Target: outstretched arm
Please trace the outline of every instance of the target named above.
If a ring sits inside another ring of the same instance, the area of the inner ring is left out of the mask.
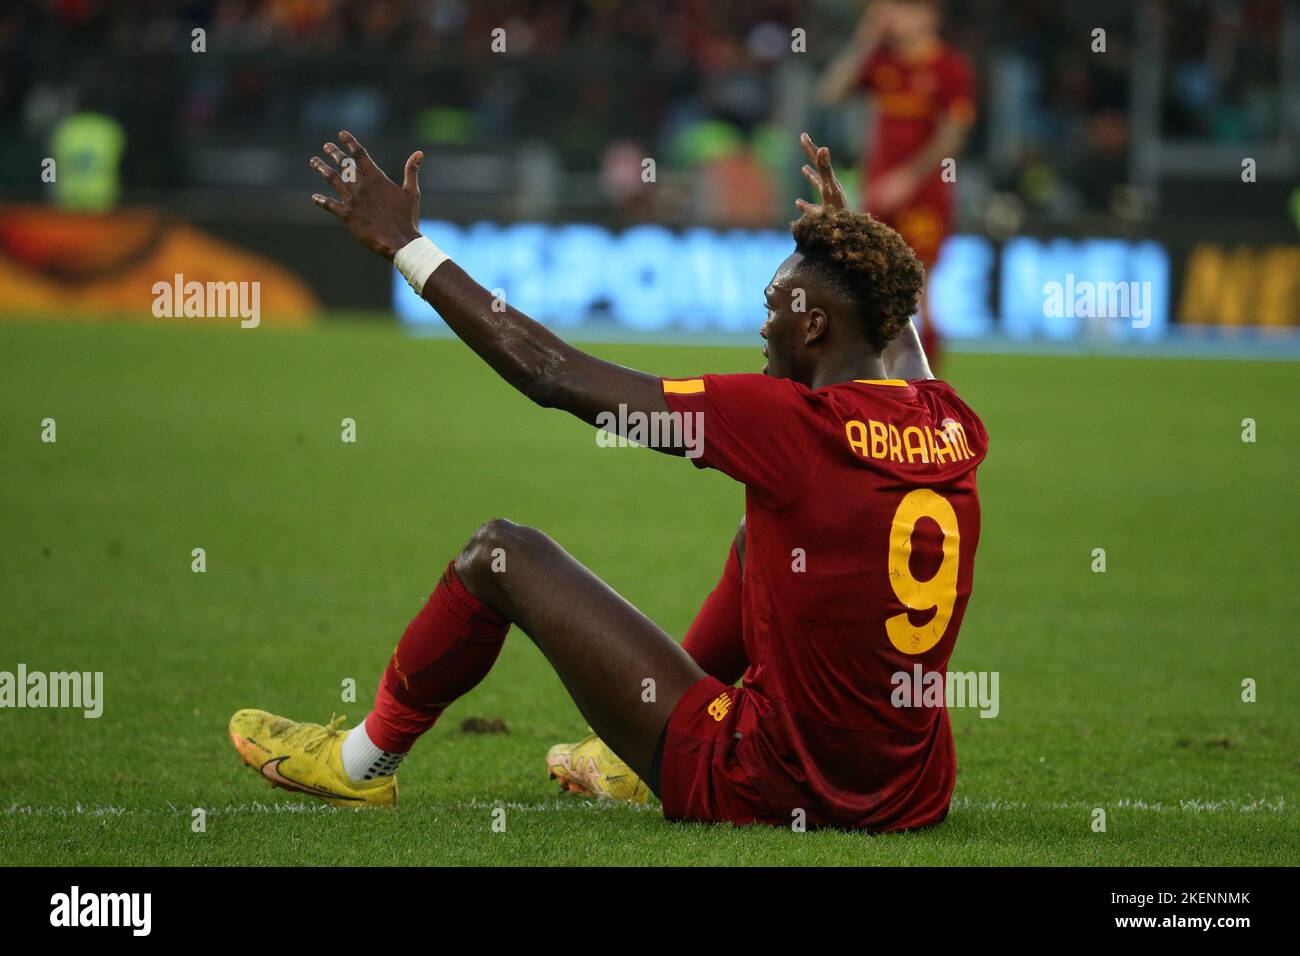
[[[631,411],[668,412],[660,378],[597,358],[564,342],[558,335],[508,304],[503,312],[493,310],[494,297],[451,260],[436,269],[423,286],[422,297],[437,311],[458,336],[512,386],[543,407],[560,408],[594,425],[600,412],[616,411],[621,403]]]
[[[419,293],[442,317],[450,328],[506,381],[539,405],[562,409],[594,425],[600,412],[616,412],[621,403],[629,410],[650,413],[669,411],[658,377],[600,360],[566,343],[547,328],[511,306],[502,307],[495,298],[452,261],[442,261],[426,279]],[[424,155],[418,150],[407,159],[401,186],[389,179],[350,133],[343,131],[338,135],[347,153],[331,142],[323,148],[339,169],[314,156],[310,165],[337,191],[338,200],[317,193],[312,200],[341,220],[363,245],[391,261],[399,251],[421,237],[418,228],[420,194],[417,175]],[[681,454],[682,448],[665,447],[659,450]]]
[[[886,374],[892,378],[909,380],[934,378],[914,324],[910,320],[897,337],[888,343],[882,354]],[[817,192],[820,206],[842,209],[847,206],[843,190],[834,173],[828,148],[816,146],[806,132],[801,135],[801,143],[811,163],[802,167],[803,174]],[[820,207],[798,198],[796,204],[804,213]]]

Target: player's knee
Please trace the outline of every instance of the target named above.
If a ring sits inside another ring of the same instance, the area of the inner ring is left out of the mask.
[[[504,518],[496,518],[486,522],[478,528],[462,550],[455,563],[457,573],[470,591],[482,597],[479,591],[496,587],[496,579],[508,566],[510,552],[517,549],[529,530]]]

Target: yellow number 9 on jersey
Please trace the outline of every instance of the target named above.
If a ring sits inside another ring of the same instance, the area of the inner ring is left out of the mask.
[[[908,608],[917,612],[936,609],[932,619],[920,627],[912,626],[907,611],[886,619],[886,630],[891,643],[899,650],[908,654],[922,654],[941,640],[951,618],[957,594],[960,539],[955,511],[948,500],[930,489],[919,489],[906,494],[894,515],[890,536],[889,575],[896,596]],[[938,569],[929,580],[919,581],[911,574],[912,537],[918,520],[927,517],[936,522],[943,533],[942,560]]]

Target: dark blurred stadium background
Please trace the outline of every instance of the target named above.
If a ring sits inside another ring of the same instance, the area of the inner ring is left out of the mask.
[[[414,147],[428,152],[422,175],[427,231],[482,281],[549,323],[617,337],[752,336],[759,322],[758,292],[787,247],[792,197],[805,194],[796,135],[805,128],[830,146],[854,196],[866,125],[865,105],[827,110],[812,95],[817,75],[850,36],[862,4],[846,0],[721,2],[714,0],[136,0],[41,0],[5,6],[0,16],[0,292],[6,313],[98,311],[148,317],[148,286],[183,269],[188,278],[263,279],[263,310],[296,321],[380,311],[427,329],[438,321],[307,199],[320,184],[306,162],[340,127],[352,130],[391,173]],[[934,275],[936,319],[957,348],[1046,346],[1300,355],[1300,176],[1300,6],[1280,0],[1092,0],[956,0],[945,5],[945,36],[977,69],[978,119],[958,168],[958,227]],[[1042,284],[1065,276],[1151,283],[1157,309],[1150,326],[1045,317]],[[505,29],[507,52],[491,52],[493,29]],[[1106,53],[1091,52],[1094,28],[1106,30]],[[804,30],[806,52],[792,52],[792,30]],[[655,159],[655,182],[641,181],[645,157]],[[1243,182],[1244,159],[1254,159],[1257,182]],[[56,160],[54,183],[41,177],[47,157]]]
[[[538,412],[457,342],[407,335],[443,331],[441,320],[309,197],[323,185],[307,160],[346,127],[391,174],[421,148],[424,231],[485,285],[609,360],[671,377],[758,370],[761,292],[790,248],[804,129],[829,146],[855,200],[869,116],[863,96],[836,110],[817,105],[814,86],[859,22],[860,0],[533,0],[37,0],[0,6],[0,671],[104,673],[104,719],[55,708],[0,710],[0,865],[525,865],[1294,865],[1299,861],[1300,537],[1294,533],[1300,445],[1300,3],[1280,0],[958,0],[945,4],[945,35],[975,67],[977,120],[957,167],[958,225],[931,275],[933,311],[951,346],[942,371],[985,422],[993,449],[980,471],[979,571],[952,668],[1001,678],[999,719],[952,707],[960,767],[950,819],[933,831],[864,840],[852,833],[662,826],[658,813],[558,798],[542,758],[586,726],[545,658],[529,640],[509,639],[495,668],[403,767],[400,814],[320,813],[242,768],[225,730],[231,712],[252,705],[311,720],[364,714],[394,640],[473,527],[496,514],[545,530],[673,636],[684,634],[719,571],[745,500],[738,484],[644,451],[615,452],[570,416]],[[1151,322],[1052,316],[1043,289],[1069,278],[1151,284]],[[235,317],[155,318],[154,287],[184,281],[260,284],[260,327]],[[510,733],[461,732],[475,718],[505,722]],[[495,833],[496,808],[509,807],[509,830]]]

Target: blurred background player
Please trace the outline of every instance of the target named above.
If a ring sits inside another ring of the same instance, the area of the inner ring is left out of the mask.
[[[826,106],[841,103],[856,90],[866,90],[874,111],[874,123],[865,146],[866,171],[863,208],[902,234],[926,269],[928,281],[952,224],[956,161],[974,121],[973,79],[969,63],[940,39],[941,13],[938,0],[877,0],[868,5],[848,47],[824,70],[817,96]],[[929,309],[929,297],[923,293],[920,310],[922,344],[936,369],[940,360],[940,339]]]

